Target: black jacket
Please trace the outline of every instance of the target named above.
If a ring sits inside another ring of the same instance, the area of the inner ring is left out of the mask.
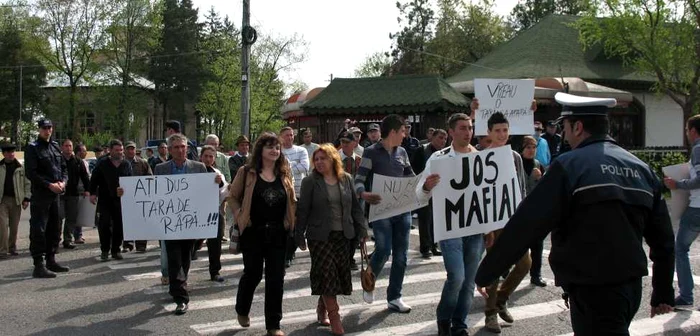
[[[68,196],[78,196],[78,184],[79,180],[83,182],[84,190],[89,191],[89,175],[87,166],[84,164],[83,160],[73,155],[70,159],[66,160],[67,169],[68,173],[68,182],[67,180],[65,195]]]
[[[610,137],[588,138],[574,150],[558,157],[529,196],[524,199],[489,253],[480,265],[476,278],[476,284],[483,287],[492,283],[522,256],[534,242],[544,239],[548,233],[552,233],[552,246],[549,259],[557,285],[566,289],[571,285],[593,285],[620,284],[648,274],[646,254],[642,242],[644,238],[650,247],[650,257],[653,262],[652,296],[651,305],[656,306],[662,303],[673,306],[674,236],[666,204],[662,197],[661,183],[648,165],[620,147]]]
[[[48,185],[57,182],[67,182],[68,178],[68,174],[66,162],[61,153],[58,143],[54,141],[47,141],[39,139],[37,141],[30,143],[25,152],[25,171],[27,178],[31,181],[32,197],[53,197],[58,196],[50,190]]]
[[[119,187],[119,177],[126,176],[132,176],[132,166],[125,158],[117,168],[113,165],[109,156],[106,156],[99,159],[92,174],[89,188],[91,195],[97,195],[101,204],[106,204],[107,201],[119,202],[119,198],[117,195],[117,187]]]

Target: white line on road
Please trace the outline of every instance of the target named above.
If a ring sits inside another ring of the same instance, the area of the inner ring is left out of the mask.
[[[645,336],[677,330],[682,330],[686,331],[692,329],[700,327],[700,312],[696,311],[677,311],[671,313],[657,316],[653,318],[646,318],[635,320],[631,323],[629,330],[630,336]],[[559,335],[562,336],[572,336],[575,334],[573,333]]]

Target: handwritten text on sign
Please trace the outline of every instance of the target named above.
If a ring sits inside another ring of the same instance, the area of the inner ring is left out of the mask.
[[[415,193],[416,185],[420,179],[420,175],[413,177],[390,177],[377,174],[373,174],[372,192],[381,195],[381,202],[376,205],[370,205],[368,220],[371,221],[388,218],[396,215],[408,212],[427,205],[427,202],[422,203],[416,198]]]
[[[124,240],[167,240],[213,238],[217,236],[218,228],[218,185],[214,182],[216,174],[211,173],[167,175],[128,177],[120,177],[120,185],[124,190],[124,194],[121,198],[124,232]]]
[[[433,189],[432,198],[433,202],[434,236],[435,242],[446,239],[455,238],[490,232],[503,227],[515,211],[522,198],[515,168],[513,155],[509,145],[495,149],[487,150],[461,157],[452,157],[432,161],[431,172],[440,175],[440,183]]]
[[[534,117],[531,108],[535,87],[533,80],[491,79],[474,79],[475,96],[479,101],[479,108],[475,114],[475,135],[487,135],[487,122],[490,116],[496,112],[500,112],[509,120],[509,129],[511,135],[530,135],[534,133]]]

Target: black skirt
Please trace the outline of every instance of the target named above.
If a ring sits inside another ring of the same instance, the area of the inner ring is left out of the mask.
[[[312,262],[310,276],[312,295],[352,295],[352,282],[350,264],[354,251],[351,245],[351,241],[345,237],[342,231],[331,231],[327,241],[319,241],[309,240],[308,245]]]

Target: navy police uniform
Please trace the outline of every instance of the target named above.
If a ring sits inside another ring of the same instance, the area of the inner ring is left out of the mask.
[[[59,245],[61,230],[61,221],[59,209],[59,195],[51,191],[48,186],[53,183],[60,182],[66,183],[68,178],[67,165],[57,142],[39,138],[34,142],[30,143],[25,152],[25,166],[26,174],[31,183],[32,194],[30,206],[30,251],[35,266],[34,277],[55,277],[44,269],[44,256],[46,260],[46,268],[52,271],[68,271],[65,267],[58,266],[55,261],[55,255]],[[39,127],[53,127],[50,120],[43,119],[38,122]]]
[[[662,184],[648,165],[616,144],[612,138],[605,136],[590,136],[574,149],[557,157],[531,194],[522,202],[493,247],[493,253],[488,254],[481,264],[475,282],[481,287],[487,286],[523,255],[532,243],[543,239],[551,232],[552,245],[549,259],[557,285],[562,287],[571,304],[572,327],[577,336],[596,335],[628,335],[628,328],[641,303],[641,277],[648,275],[647,261],[642,242],[643,238],[651,248],[650,255],[653,265],[651,306],[655,307],[661,304],[673,305],[674,237],[666,204],[662,197]],[[579,97],[558,93],[555,99],[564,106],[561,118],[605,114],[609,100]]]

